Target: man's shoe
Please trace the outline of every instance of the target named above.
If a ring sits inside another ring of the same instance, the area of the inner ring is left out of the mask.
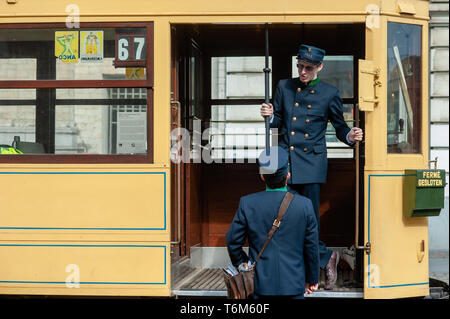
[[[339,262],[339,258],[340,258],[339,254],[337,251],[333,251],[333,252],[329,261],[325,269],[326,279],[326,285],[324,289],[329,290],[333,289],[337,279],[337,266]]]

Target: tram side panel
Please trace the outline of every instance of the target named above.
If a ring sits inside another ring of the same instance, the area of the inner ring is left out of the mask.
[[[1,195],[4,200],[12,204],[0,211],[0,236],[2,240],[0,244],[0,293],[7,294],[148,295],[153,296],[170,296],[170,266],[169,225],[167,201],[169,188],[166,170],[156,171],[53,171],[40,172],[29,171],[2,171]]]

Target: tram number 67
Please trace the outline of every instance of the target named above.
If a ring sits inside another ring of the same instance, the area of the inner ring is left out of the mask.
[[[146,57],[146,39],[144,35],[130,35],[118,34],[116,38],[116,57],[114,65],[118,66],[139,66],[145,61]]]

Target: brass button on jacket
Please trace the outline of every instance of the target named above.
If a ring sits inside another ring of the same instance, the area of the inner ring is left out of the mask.
[[[308,123],[311,121],[308,119],[306,119],[305,122]]]
[[[308,149],[306,147],[302,150],[304,150],[305,153]]]
[[[294,130],[293,132],[292,130],[291,135],[294,136],[295,134]]]
[[[304,138],[308,138],[309,136],[309,134],[307,132],[304,136],[306,137]]]
[[[297,92],[301,92],[301,88],[299,88],[298,87]]]
[[[298,119],[295,117],[293,117],[292,120],[295,121]]]
[[[310,105],[308,105],[307,108],[310,109],[313,107]]]
[[[294,150],[294,146],[290,146],[290,149],[291,151]]]
[[[299,103],[295,103],[295,107],[298,107],[299,105]]]
[[[310,93],[313,94],[316,92],[313,90],[311,90]]]

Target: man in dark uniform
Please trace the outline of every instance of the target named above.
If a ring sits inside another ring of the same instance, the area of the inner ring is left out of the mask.
[[[311,201],[305,197],[295,194],[277,230],[263,252],[256,266],[255,277],[255,294],[256,298],[268,296],[281,296],[302,299],[305,292],[308,294],[312,293],[318,288],[319,270],[318,234],[317,223]],[[229,255],[232,263],[237,269],[241,269],[249,260],[253,263],[262,247],[277,215],[283,199],[287,191],[287,181],[290,177],[288,170],[288,153],[279,147],[271,147],[268,155],[264,149],[258,160],[262,180],[266,182],[266,191],[251,194],[241,198],[237,212],[226,234],[226,239]],[[248,237],[249,249],[249,257],[242,248]]]
[[[361,141],[363,136],[362,129],[354,127],[350,129],[344,120],[342,99],[337,88],[320,80],[316,75],[322,70],[325,51],[316,47],[305,45],[301,45],[297,56],[299,76],[298,78],[285,79],[280,81],[275,93],[273,104],[262,104],[261,115],[270,117],[270,127],[278,128],[281,135],[278,145],[289,152],[291,178],[288,185],[291,190],[311,199],[315,212],[320,234],[320,219],[319,215],[320,193],[320,184],[326,183],[327,167],[326,128],[329,119],[336,131],[337,138],[346,144],[351,146],[357,141]],[[326,289],[332,289],[337,279],[337,265],[339,261],[339,253],[326,248],[325,244],[319,240],[320,268],[325,269],[326,277]]]

